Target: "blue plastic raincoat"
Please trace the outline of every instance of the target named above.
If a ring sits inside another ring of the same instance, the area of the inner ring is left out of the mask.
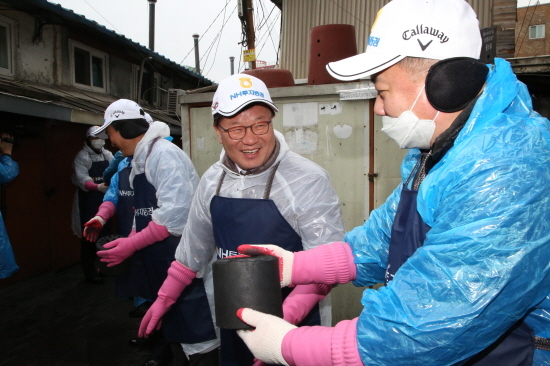
[[[507,61],[496,59],[490,71],[485,89],[451,149],[431,170],[419,188],[417,202],[419,215],[431,228],[423,245],[400,267],[392,281],[378,291],[367,289],[361,298],[364,309],[359,318],[357,332],[359,352],[365,365],[454,365],[483,350],[523,316],[538,336],[550,338],[550,152],[550,122],[532,110],[531,99],[525,85],[518,81]],[[365,286],[383,282],[386,268],[390,233],[401,190],[401,184],[380,208],[375,210],[363,226],[354,229],[345,236],[352,248],[357,268],[356,286]],[[402,163],[402,176],[405,181],[420,156],[419,149],[412,149]],[[535,350],[534,365],[550,365],[550,352]]]
[[[0,215],[0,278],[6,278],[10,276],[19,269],[16,263],[9,239],[1,214]],[[5,155],[0,157],[0,184],[4,184],[9,182],[15,178],[19,173],[18,163],[14,161],[11,157]]]

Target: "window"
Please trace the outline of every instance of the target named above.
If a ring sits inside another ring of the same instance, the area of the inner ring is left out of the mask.
[[[6,75],[10,76],[14,75],[13,68],[14,60],[13,62],[14,34],[15,22],[7,18],[0,16],[0,75]]]
[[[74,41],[70,41],[70,48],[72,63],[73,84],[77,86],[83,88],[101,92],[107,92],[106,84],[107,84],[107,64],[108,57],[107,55],[92,48]]]
[[[534,25],[529,27],[529,39],[537,39],[544,38],[545,32],[545,25],[543,24],[541,25]]]

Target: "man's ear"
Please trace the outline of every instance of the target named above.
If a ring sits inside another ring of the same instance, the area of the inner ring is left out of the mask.
[[[214,125],[213,127],[215,130],[217,137],[219,143],[222,144],[222,139],[221,134],[222,132],[219,127]]]

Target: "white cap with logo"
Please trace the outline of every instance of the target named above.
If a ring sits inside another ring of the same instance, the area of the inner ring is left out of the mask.
[[[101,127],[99,126],[92,126],[90,127],[89,127],[86,133],[86,137],[98,137],[93,135],[95,134],[92,134]]]
[[[415,57],[441,60],[456,57],[467,57],[479,59],[482,43],[477,16],[474,11],[465,0],[392,0],[379,11],[373,24],[365,53],[360,54],[340,61],[330,63],[326,66],[329,73],[334,77],[340,80],[355,80],[381,71],[393,65],[406,57]]]
[[[105,111],[104,116],[104,124],[92,133],[96,137],[105,139],[109,138],[105,132],[105,129],[113,122],[117,120],[139,119],[143,119],[147,120],[145,114],[144,110],[136,102],[126,99],[119,99],[109,105]]]
[[[221,81],[213,98],[212,111],[213,115],[217,113],[227,117],[235,115],[246,106],[252,103],[263,103],[278,113],[278,109],[272,101],[268,90],[263,81],[251,75],[243,74],[235,74]]]

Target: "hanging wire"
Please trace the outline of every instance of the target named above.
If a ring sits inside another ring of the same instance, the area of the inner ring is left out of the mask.
[[[366,23],[360,19],[358,18],[353,14],[348,11],[333,0],[329,0],[345,12],[350,15],[354,18],[359,21],[364,25],[366,25]]]
[[[266,34],[268,34],[269,38],[271,38],[272,43],[275,51],[277,52],[277,49],[276,49],[271,36],[271,32],[274,26],[279,18],[281,14],[282,13],[278,13],[276,17],[274,19],[271,24],[268,28],[268,30]],[[266,37],[264,42],[261,47],[261,48],[258,53],[258,55],[260,54],[262,50],[265,45],[266,42],[267,44],[268,37]]]
[[[219,34],[219,38],[217,43],[216,48],[214,55],[214,58],[210,67],[206,73],[205,74],[205,75],[208,74],[214,65],[218,50],[219,45],[221,42],[221,36],[224,28],[227,23],[230,19],[233,14],[237,8],[237,5],[233,10],[232,12],[222,26],[218,34]],[[205,62],[205,67],[207,62],[208,58],[208,56],[207,59]],[[224,15],[224,21],[225,19],[225,13]]]
[[[263,25],[263,24],[267,23],[267,22],[270,17],[272,13],[277,7],[275,6],[273,6],[269,14],[265,19],[264,23],[259,26],[259,29],[261,29]],[[262,6],[263,8],[263,5]]]
[[[100,17],[104,19],[106,23],[107,23],[117,32],[122,35],[123,33],[120,31],[96,9],[86,0],[83,1],[94,10]],[[136,46],[134,41],[131,42],[132,46],[141,57],[145,57],[145,56]],[[149,64],[155,72],[159,73],[159,72],[154,66],[151,62]]]
[[[217,19],[221,14],[223,12],[225,12],[225,8],[228,6],[229,2],[227,2],[223,9],[220,11],[216,17],[208,27],[204,33],[200,36],[199,41],[200,41],[212,26]],[[188,53],[179,64],[181,65],[184,62],[194,49],[194,46],[193,46]]]
[[[517,55],[519,56],[521,48],[526,37],[528,37],[529,32],[529,28],[528,27],[527,29],[523,35],[522,39],[517,51]],[[531,0],[529,0],[529,1],[522,23],[520,29],[520,33],[523,28],[523,24],[524,24],[528,14],[528,10],[531,5],[530,6]],[[532,11],[531,17],[527,25],[529,27],[529,26],[536,11],[537,6],[541,3],[537,0],[534,6],[533,13]],[[517,40],[516,43],[517,45]]]

